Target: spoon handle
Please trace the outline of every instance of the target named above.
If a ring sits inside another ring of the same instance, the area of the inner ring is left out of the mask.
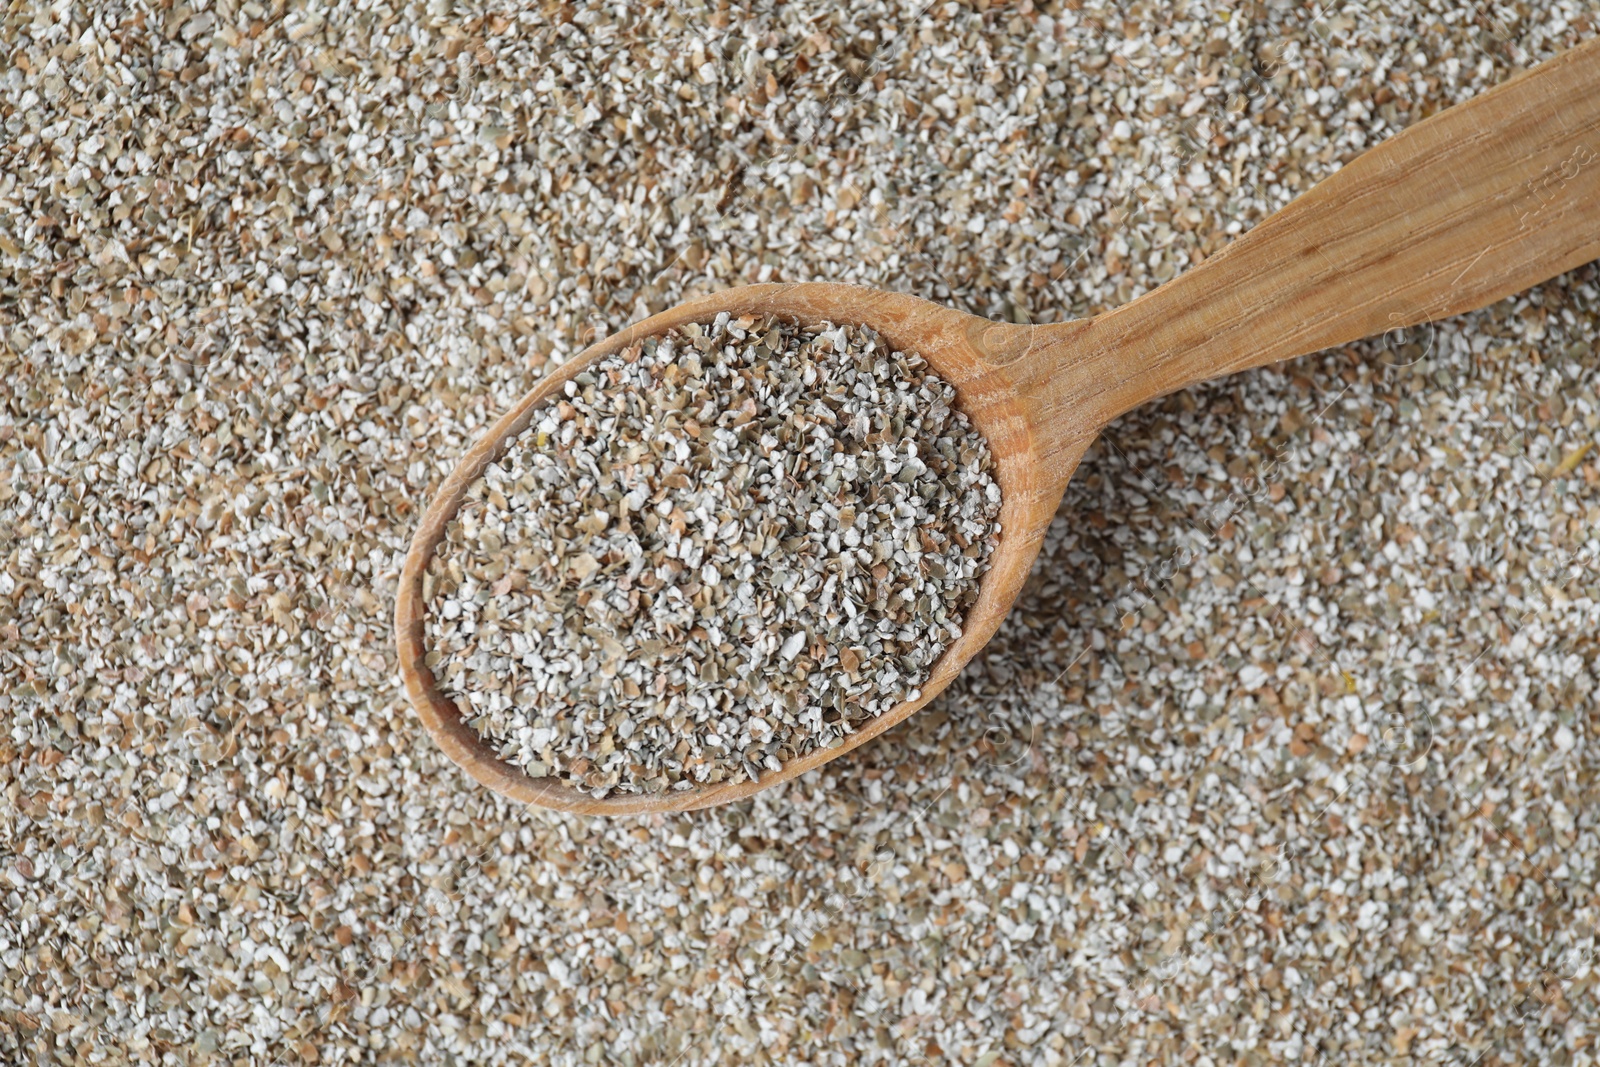
[[[1095,353],[1074,368],[1051,365],[1048,352],[1034,351],[1042,370],[1081,397],[1093,393],[1099,416],[1106,421],[1148,399],[1198,382],[1482,307],[1600,256],[1600,38],[1594,38],[1367,151],[1216,255],[1175,280],[1061,338],[1077,351]]]

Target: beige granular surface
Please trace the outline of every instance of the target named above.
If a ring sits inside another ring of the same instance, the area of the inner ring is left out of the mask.
[[[549,362],[649,311],[724,285],[768,279],[865,281],[995,316],[1047,319],[1108,309],[1174,275],[1380,139],[1597,30],[1592,3],[1159,6],[712,9],[291,8],[227,1],[211,9],[22,4],[0,19],[0,673],[0,1061],[8,1063],[1594,1063],[1596,677],[1600,275],[1592,265],[1484,312],[1174,396],[1118,422],[1083,463],[1031,584],[990,651],[936,705],[862,750],[752,803],[681,817],[602,821],[517,809],[473,786],[422,734],[397,685],[389,622],[397,568],[420,507],[463,451]]]
[[[987,441],[955,406],[956,392],[918,354],[895,350],[867,327],[809,328],[724,313],[641,341],[575,375],[469,487],[429,561],[423,582],[426,665],[471,726],[503,760],[598,798],[752,781],[820,748],[839,747],[854,730],[919,694],[932,666],[958,637],[1000,536],[1000,494]]]

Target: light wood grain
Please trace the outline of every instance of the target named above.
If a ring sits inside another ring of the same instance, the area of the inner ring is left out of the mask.
[[[826,283],[744,286],[685,303],[596,344],[543,381],[488,431],[441,487],[418,526],[402,572],[394,619],[402,676],[422,722],[446,753],[480,782],[516,800],[572,811],[615,814],[692,809],[742,798],[836,758],[902,721],[940,693],[994,634],[1023,585],[1067,484],[1085,451],[1108,421],[1154,397],[1216,377],[1483,306],[1600,256],[1600,41],[1592,40],[1468,102],[1443,112],[1369,151],[1200,266],[1124,307],[1093,319],[1036,327],[994,323],[905,295]],[[528,423],[531,413],[582,368],[639,338],[720,313],[774,315],[808,326],[828,322],[872,326],[896,347],[924,354],[935,372],[957,387],[960,406],[990,441],[1002,495],[1002,541],[960,638],[939,660],[920,696],[863,725],[841,747],[813,753],[751,782],[649,796],[591,797],[557,781],[532,778],[494,755],[427,670],[421,589],[424,571],[466,489]]]
[[[1102,424],[1150,399],[1206,380],[1482,307],[1600,256],[1600,39],[1596,39],[1411,128],[1368,151],[1195,269],[1127,305],[1092,320],[1040,328],[1013,344],[1022,388],[1039,399],[1035,418],[1067,440],[1082,438],[1087,409]]]

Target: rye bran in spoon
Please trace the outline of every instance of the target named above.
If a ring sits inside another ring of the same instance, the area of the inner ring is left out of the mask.
[[[538,776],[554,775],[601,796],[755,778],[808,751],[837,744],[857,724],[917,696],[932,664],[955,638],[997,541],[1000,495],[986,443],[953,404],[954,388],[931,375],[921,357],[894,351],[869,328],[812,328],[724,316],[643,341],[567,383],[564,397],[543,409],[472,491],[430,567],[430,665],[479,730],[510,760]]]

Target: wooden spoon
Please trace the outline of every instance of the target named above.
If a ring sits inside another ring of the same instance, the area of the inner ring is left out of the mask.
[[[1594,39],[1406,131],[1362,155],[1201,265],[1122,308],[1093,318],[1040,327],[997,323],[901,294],[827,283],[752,285],[702,297],[646,319],[593,346],[545,378],[465,455],[421,520],[402,571],[395,616],[399,659],[410,698],[433,737],[474,779],[516,800],[577,812],[618,814],[692,809],[735,800],[813,769],[891,728],[937,696],[993,635],[1020,591],[1079,459],[1108,422],[1148,400],[1205,380],[1479,308],[1600,256],[1600,39]],[[469,487],[546,400],[583,368],[639,339],[722,313],[777,316],[802,324],[845,323],[871,326],[896,348],[922,353],[937,374],[957,387],[959,405],[989,440],[1002,493],[1002,540],[958,641],[938,660],[919,696],[860,726],[840,747],[813,752],[751,782],[597,799],[558,780],[533,778],[504,760],[467,724],[426,666],[422,582],[427,564]]]

